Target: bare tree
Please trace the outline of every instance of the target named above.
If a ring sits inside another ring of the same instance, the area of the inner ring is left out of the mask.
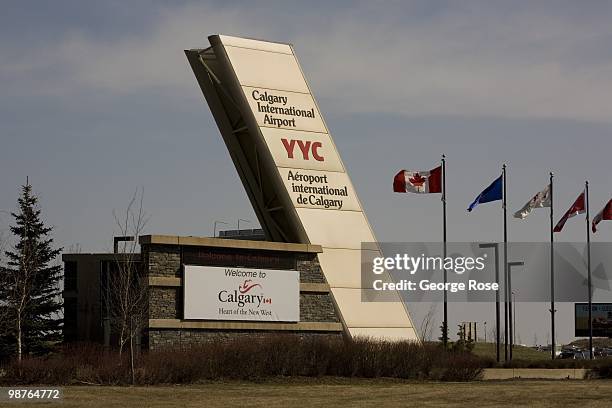
[[[433,320],[435,316],[437,308],[437,304],[432,303],[427,313],[421,321],[419,329],[420,339],[421,343],[423,343],[431,338],[432,331],[433,327]]]
[[[489,335],[491,339],[491,342],[496,343],[497,339],[497,331],[495,327],[494,327],[489,331]]]
[[[13,326],[11,323],[10,315],[11,309],[10,310],[11,299],[8,298],[13,294],[8,291],[9,285],[9,277],[4,268],[4,256],[3,258],[6,243],[4,231],[0,230],[0,308],[0,340],[11,333]],[[0,349],[0,356],[1,358],[3,353]]]
[[[4,257],[4,253],[6,246],[6,240],[4,230],[0,230],[0,340],[10,334],[12,326],[9,322],[11,321],[10,316],[10,302],[8,290],[9,278],[5,270]],[[4,213],[4,210],[0,210],[0,214]],[[2,350],[0,350],[0,357],[2,357]]]
[[[80,243],[74,243],[76,244],[72,244],[67,248],[66,253],[76,254],[80,254],[84,251],[82,251],[82,247]]]
[[[126,209],[120,213],[113,210],[113,214],[120,236],[134,238],[130,240],[121,241],[115,253],[114,268],[107,277],[110,289],[107,301],[110,306],[110,314],[111,324],[118,334],[119,350],[121,356],[125,346],[129,347],[130,364],[132,379],[134,383],[135,341],[141,334],[148,321],[148,282],[139,261],[139,249],[138,238],[149,220],[143,209],[143,189],[135,191]]]
[[[20,273],[10,273],[6,275],[7,282],[7,314],[12,322],[12,330],[17,342],[17,355],[18,361],[22,361],[23,349],[23,327],[25,318],[27,317],[25,312],[32,300],[31,294],[33,289],[36,271],[32,266],[30,253],[28,250],[21,258],[19,264]]]

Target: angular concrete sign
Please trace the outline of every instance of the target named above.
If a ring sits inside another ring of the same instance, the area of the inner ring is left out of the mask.
[[[411,319],[398,294],[397,302],[362,302],[361,283],[361,242],[376,242],[358,198],[291,45],[220,35],[209,36],[210,48],[185,50],[189,61],[212,112],[267,239],[274,241],[318,244],[323,247],[319,260],[347,334],[354,336],[369,336],[390,339],[417,339]],[[366,257],[379,256],[378,250],[371,250]],[[376,298],[377,293],[365,293],[364,298]]]

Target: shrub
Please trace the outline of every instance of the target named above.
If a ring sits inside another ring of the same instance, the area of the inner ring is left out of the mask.
[[[470,353],[446,350],[437,345],[429,344],[420,345],[412,342],[390,342],[361,338],[350,340],[326,337],[303,338],[295,335],[265,335],[267,336],[237,338],[207,343],[183,349],[173,349],[145,352],[137,359],[135,382],[139,384],[192,383],[201,381],[230,379],[241,380],[253,380],[277,376],[304,376],[309,377],[330,376],[372,378],[384,377],[419,380],[468,381],[480,378],[482,367],[491,363]],[[67,346],[59,353],[43,357],[27,357],[20,363],[13,361],[4,367],[5,375],[0,381],[9,384],[53,384],[88,383],[114,385],[131,383],[129,362],[124,354],[122,359],[116,351],[106,351],[99,346],[85,345]]]
[[[589,374],[590,377],[599,378],[612,379],[612,360],[607,359],[605,360],[599,360],[597,365],[593,367],[593,371]]]

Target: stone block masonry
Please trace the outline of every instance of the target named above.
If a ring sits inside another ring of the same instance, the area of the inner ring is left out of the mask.
[[[156,322],[154,327],[149,328],[145,338],[149,349],[157,349],[169,347],[184,347],[201,343],[239,337],[254,337],[276,333],[292,333],[304,337],[323,336],[335,338],[343,335],[342,327],[331,295],[318,261],[317,252],[302,244],[286,244],[246,241],[238,242],[234,240],[189,237],[189,245],[180,243],[181,237],[148,236],[141,240],[143,266],[147,269],[150,284],[149,295],[149,319]],[[299,271],[301,287],[300,294],[300,324],[291,324],[276,322],[235,322],[229,326],[220,321],[183,321],[182,264],[199,264],[209,266],[221,266],[272,269],[291,269]],[[291,251],[293,245],[301,250]],[[235,262],[240,264],[233,265],[229,262]],[[228,328],[219,329],[219,325]],[[278,330],[270,329],[278,326]],[[196,245],[202,243],[210,245]]]
[[[202,330],[186,329],[180,330],[156,329],[152,329],[148,331],[149,341],[149,349],[156,350],[167,348],[184,348],[195,345],[240,338],[250,338],[254,339],[273,334],[283,335],[283,333],[270,331],[236,330],[231,331],[221,330]],[[321,338],[338,339],[343,337],[342,332],[336,332],[330,333],[322,332],[291,332],[301,338]]]

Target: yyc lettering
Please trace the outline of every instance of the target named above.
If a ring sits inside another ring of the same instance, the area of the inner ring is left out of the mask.
[[[324,161],[324,157],[319,153],[319,149],[323,146],[321,142],[315,142],[298,140],[292,139],[288,140],[283,137],[281,140],[289,158],[292,159],[294,158],[294,152],[296,143],[300,151],[304,160],[310,160],[310,155],[317,161]]]

